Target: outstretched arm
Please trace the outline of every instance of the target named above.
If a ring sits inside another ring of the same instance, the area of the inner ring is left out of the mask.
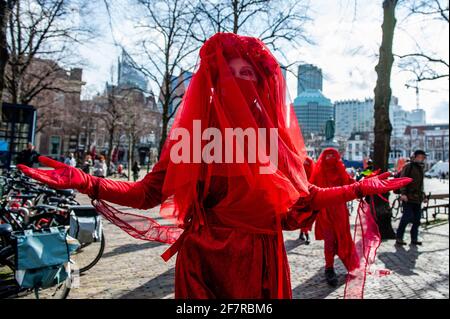
[[[370,195],[381,194],[403,187],[411,182],[412,178],[396,178],[387,180],[391,173],[387,172],[380,175],[347,185],[337,187],[325,188],[321,188],[311,184],[310,191],[310,203],[311,209],[316,210],[342,203],[344,203],[359,198]]]
[[[40,156],[38,161],[46,166],[54,168],[54,170],[33,169],[23,165],[18,165],[18,168],[24,173],[32,178],[48,185],[53,188],[62,189],[73,188],[96,199],[102,199],[116,204],[141,209],[147,209],[158,205],[164,200],[161,192],[165,171],[159,169],[155,169],[146,176],[143,180],[136,182],[129,182],[117,181],[96,177],[86,174],[80,170],[69,166],[46,157]]]

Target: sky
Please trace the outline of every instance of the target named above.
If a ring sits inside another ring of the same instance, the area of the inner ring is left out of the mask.
[[[347,99],[361,99],[372,97],[376,81],[375,67],[381,39],[382,10],[381,6],[382,0],[315,0],[310,2],[309,14],[312,19],[304,31],[314,44],[302,44],[298,49],[287,48],[284,57],[275,53],[281,63],[290,63],[296,61],[315,64],[322,69],[324,77],[323,93],[333,101]],[[111,25],[103,1],[98,0],[93,3],[93,14],[100,35],[93,41],[82,45],[79,50],[80,58],[84,61],[83,79],[86,83],[84,93],[84,97],[103,90],[106,81],[117,80],[111,77],[111,73],[116,74],[117,60],[121,50],[115,43],[119,43],[132,53],[139,38],[136,19],[132,9],[126,5],[125,0],[114,1],[115,11]],[[397,25],[394,38],[394,54],[404,54],[417,52],[417,45],[448,61],[449,59],[449,26],[439,21],[425,20],[421,17],[405,19],[406,10],[400,8],[397,12]],[[420,107],[426,110],[428,123],[448,123],[449,111],[449,79],[445,78],[440,80],[420,82]],[[416,91],[411,88],[406,88],[405,84],[412,79],[411,75],[403,71],[394,63],[391,80],[393,95],[399,98],[399,104],[408,111],[416,108]],[[288,85],[291,98],[295,99],[297,92],[297,80],[293,74],[288,73]],[[152,89],[158,93],[156,87]]]

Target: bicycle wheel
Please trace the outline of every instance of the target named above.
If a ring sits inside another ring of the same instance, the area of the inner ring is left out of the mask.
[[[31,299],[66,299],[70,291],[72,277],[69,277],[63,282],[58,285],[44,289],[38,289],[36,293],[33,289],[26,289],[19,287],[15,279],[14,274],[14,266],[8,265],[0,268],[1,277],[2,281],[2,284],[0,284],[0,298],[8,298]]]
[[[392,207],[392,217],[393,219],[397,219],[397,215],[398,216],[401,209],[401,203],[399,199],[397,198],[393,200]]]
[[[77,252],[71,256],[71,259],[75,261],[79,268],[80,273],[84,272],[90,269],[99,261],[103,254],[105,246],[105,237],[103,231],[102,232],[101,241],[81,245]]]
[[[33,298],[42,299],[66,299],[70,291],[71,281],[71,277],[68,277],[64,282],[56,286],[44,289],[38,289],[36,294],[33,290],[33,293],[29,295]]]

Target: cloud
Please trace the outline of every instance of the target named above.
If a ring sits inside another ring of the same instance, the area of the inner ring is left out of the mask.
[[[449,121],[449,104],[448,100],[446,101],[441,101],[439,104],[431,106],[427,108],[426,107],[427,115],[427,122],[434,123],[448,123]]]

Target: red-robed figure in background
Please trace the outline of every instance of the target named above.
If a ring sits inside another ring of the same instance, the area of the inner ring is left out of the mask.
[[[350,230],[349,212],[346,203],[342,202],[332,203],[327,207],[322,209],[317,218],[315,226],[315,236],[316,240],[324,240],[325,270],[325,276],[329,285],[336,286],[338,282],[336,274],[334,270],[334,258],[337,254],[349,272],[358,267],[358,258]],[[323,151],[319,157],[310,180],[312,184],[324,188],[348,185],[354,184],[356,182],[347,172],[338,151],[332,148],[328,148]]]
[[[282,229],[298,229],[313,224],[314,218],[311,212],[329,205],[395,189],[409,183],[409,179],[386,180],[387,176],[377,177],[347,186],[325,189],[309,184],[303,166],[306,151],[295,114],[290,103],[286,103],[286,84],[278,63],[265,45],[259,39],[227,33],[218,33],[205,42],[200,51],[200,63],[180,104],[169,138],[165,144],[158,163],[143,180],[136,182],[123,182],[97,178],[44,157],[39,158],[42,163],[56,170],[41,170],[19,166],[24,173],[55,188],[74,188],[90,196],[99,212],[106,218],[136,238],[174,244],[162,256],[166,260],[177,252],[175,276],[175,298],[291,298],[290,272],[282,235]],[[241,153],[248,142],[236,144],[227,141],[212,151],[210,142],[224,136],[230,128],[243,130],[260,128],[275,129],[276,155],[268,160],[268,139],[258,137],[258,146],[245,152],[243,161],[220,162],[221,158],[232,153]],[[175,222],[174,226],[162,226],[148,216],[120,212],[104,201],[145,210],[161,204],[160,215]],[[179,160],[181,136],[187,137],[187,160]],[[205,133],[198,135],[198,123],[204,128],[212,128]]]
[[[310,179],[314,170],[315,165],[314,161],[311,157],[307,156],[305,159],[304,164],[304,168],[308,181],[310,181]],[[302,227],[300,230],[299,239],[307,245],[309,245],[310,242],[309,233],[311,230],[311,226],[309,225],[306,227]]]

